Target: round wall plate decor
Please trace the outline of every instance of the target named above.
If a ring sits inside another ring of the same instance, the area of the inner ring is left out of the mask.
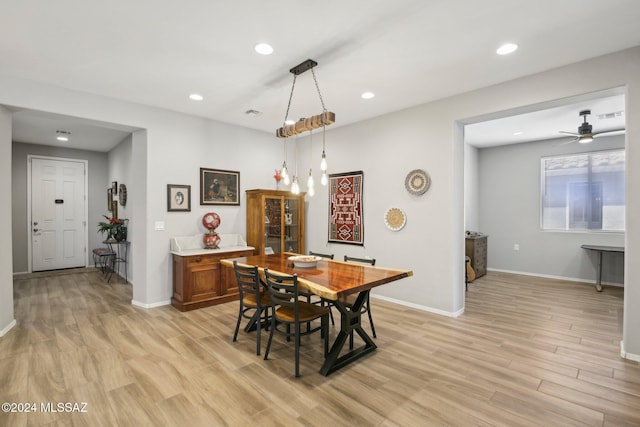
[[[395,231],[399,231],[405,226],[406,222],[406,216],[404,212],[400,209],[394,207],[387,210],[384,217],[385,224],[390,230]]]
[[[431,182],[429,175],[423,170],[419,169],[416,169],[409,172],[405,180],[405,186],[407,190],[410,194],[417,195],[422,195],[429,189]]]

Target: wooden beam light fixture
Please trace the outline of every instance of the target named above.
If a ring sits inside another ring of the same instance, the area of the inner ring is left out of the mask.
[[[327,166],[325,150],[325,134],[326,126],[335,122],[335,113],[328,111],[325,106],[313,68],[318,65],[316,61],[309,59],[288,70],[294,75],[292,87],[284,120],[282,127],[276,129],[276,136],[279,138],[285,138],[284,143],[285,158],[283,164],[281,174],[287,186],[289,178],[286,162],[286,143],[288,137],[297,135],[307,131],[310,131],[310,140],[312,140],[312,133],[314,129],[322,128],[323,132],[323,148],[320,168],[322,172],[321,181],[322,185],[327,185]],[[314,81],[323,109],[321,113],[308,118],[302,118],[293,124],[287,124],[290,109],[297,76],[311,69],[311,71]],[[292,181],[292,186],[291,191],[297,194],[299,190],[297,171],[297,140],[296,143],[296,169]],[[311,197],[314,193],[314,182],[311,167],[307,184],[308,190],[307,194]],[[310,146],[310,153],[312,149]]]

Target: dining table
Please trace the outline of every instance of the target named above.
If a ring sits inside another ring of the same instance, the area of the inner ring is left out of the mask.
[[[250,266],[257,266],[262,276],[265,269],[277,273],[292,275],[297,275],[299,287],[331,302],[340,313],[340,329],[320,370],[321,374],[326,376],[360,359],[376,350],[377,346],[373,340],[362,327],[363,307],[372,288],[390,283],[414,275],[411,270],[380,267],[323,258],[317,260],[316,264],[309,267],[296,267],[290,258],[299,254],[284,252],[266,255],[257,255],[220,260],[222,268],[233,268],[233,261]],[[353,332],[360,336],[364,344],[355,349],[350,345],[348,351],[343,353],[344,345]]]

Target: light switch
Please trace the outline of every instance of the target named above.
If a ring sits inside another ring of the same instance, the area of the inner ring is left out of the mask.
[[[155,227],[154,227],[156,231],[164,231],[165,229],[165,222],[163,221],[156,221],[155,223]]]

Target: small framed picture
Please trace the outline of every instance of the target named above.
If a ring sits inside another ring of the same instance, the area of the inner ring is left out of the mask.
[[[236,171],[219,170],[200,168],[200,205],[240,205],[239,193],[240,189],[240,173]]]
[[[107,209],[110,213],[112,211],[113,195],[112,188],[108,188],[107,191]]]
[[[181,211],[184,212],[191,212],[191,185],[183,185],[167,184],[167,210],[170,212],[174,211],[177,212]]]

